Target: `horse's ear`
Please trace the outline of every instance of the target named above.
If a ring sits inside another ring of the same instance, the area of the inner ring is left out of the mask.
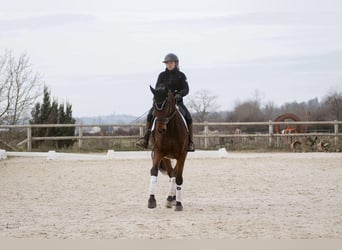
[[[150,89],[153,94],[154,96],[156,91],[151,85],[150,85]]]

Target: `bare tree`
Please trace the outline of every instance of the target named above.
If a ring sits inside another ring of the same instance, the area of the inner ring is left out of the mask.
[[[270,101],[266,103],[263,108],[262,111],[264,113],[264,117],[265,121],[272,120],[280,114],[277,114],[278,112],[276,104],[272,101]]]
[[[242,122],[256,122],[263,121],[265,120],[264,115],[261,110],[260,107],[259,103],[255,101],[247,101],[236,105],[233,113],[232,114],[232,119],[233,121]]]
[[[29,118],[29,114],[32,107],[40,94],[39,90],[42,84],[38,73],[34,73],[29,62],[29,58],[25,53],[16,58],[12,55],[11,51],[6,51],[4,55],[0,59],[0,123],[17,124],[26,120]]]
[[[232,121],[245,122],[260,121],[264,121],[265,117],[261,109],[261,105],[263,97],[259,90],[255,89],[252,95],[252,98],[244,102],[236,101],[234,110],[232,114],[231,115],[231,119]]]
[[[8,61],[7,51],[4,56],[0,57],[0,119],[6,114],[10,106],[10,100],[11,86],[10,79],[11,77],[8,71]]]
[[[328,106],[328,109],[332,119],[341,120],[342,120],[342,92],[341,90],[340,92],[338,87],[335,89],[331,89],[328,94],[324,99],[324,103]]]
[[[217,96],[213,95],[210,91],[206,90],[200,90],[199,92],[198,90],[190,100],[187,105],[192,112],[193,112],[194,118],[200,122],[203,122],[207,120],[209,114],[217,109],[217,105],[216,102]]]

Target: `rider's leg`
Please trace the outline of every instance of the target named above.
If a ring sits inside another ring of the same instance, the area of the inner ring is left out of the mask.
[[[193,141],[193,131],[192,118],[190,113],[187,108],[186,108],[184,104],[177,104],[182,107],[180,108],[183,109],[185,114],[184,116],[188,126],[189,132],[189,140],[188,151],[191,152],[195,151],[195,147]]]
[[[146,131],[145,135],[137,140],[136,145],[136,146],[147,149],[148,147],[149,140],[151,133],[152,124],[153,116],[153,108],[151,108],[147,117],[146,127]]]
[[[189,143],[188,150],[189,152],[193,152],[195,151],[195,147],[193,141],[193,126],[191,122],[189,125],[188,123],[189,133]]]

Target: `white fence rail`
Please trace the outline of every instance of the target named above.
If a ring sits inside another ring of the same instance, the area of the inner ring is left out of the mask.
[[[294,136],[298,137],[313,136],[323,136],[333,138],[335,146],[338,142],[339,137],[342,137],[342,133],[338,132],[341,130],[342,121],[293,121],[277,122],[270,121],[266,122],[214,122],[194,123],[194,128],[198,127],[203,128],[202,133],[198,133],[193,136],[196,138],[203,138],[204,142],[204,148],[209,148],[209,139],[214,138],[240,138],[267,137],[270,147],[274,141],[274,138]],[[26,144],[27,146],[27,151],[32,151],[32,142],[42,140],[67,140],[72,139],[78,141],[78,147],[82,149],[82,143],[84,140],[95,139],[101,140],[106,139],[133,139],[143,135],[145,128],[145,124],[66,124],[41,124],[37,125],[0,125],[1,133],[6,133],[6,129],[26,129],[26,139],[17,144],[19,145]],[[93,128],[95,127],[132,128],[139,128],[139,135],[124,136],[114,135],[84,135],[84,128]],[[299,125],[308,126],[331,126],[330,132],[314,132],[306,133],[282,134],[274,133],[274,125],[287,126],[295,126]],[[32,135],[32,129],[47,128],[59,128],[62,127],[74,127],[77,132],[74,136],[36,137]],[[232,131],[237,128],[242,127],[254,127],[256,131],[262,131],[255,133],[226,133],[218,131],[217,133],[210,133],[209,127],[223,127],[227,130]]]

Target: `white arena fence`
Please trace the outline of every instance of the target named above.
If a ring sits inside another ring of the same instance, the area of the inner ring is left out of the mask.
[[[336,145],[342,137],[342,121],[293,121],[277,122],[269,121],[267,122],[212,122],[194,123],[194,135],[195,143],[197,148],[207,149],[214,146],[217,148],[224,145],[227,141],[235,139],[240,140],[263,139],[270,146],[277,144],[281,139],[310,137],[308,136],[329,138]],[[142,136],[145,131],[145,124],[44,124],[34,125],[26,124],[24,125],[0,125],[0,147],[4,144],[11,148],[11,145],[2,139],[3,135],[13,130],[21,130],[26,138],[20,141],[16,146],[24,146],[28,152],[32,151],[32,144],[34,141],[69,140],[76,140],[78,144],[78,148],[82,150],[82,145],[85,140],[123,140],[128,139],[132,140]],[[60,128],[75,127],[75,134],[72,136],[35,137],[32,133],[32,129],[55,128]],[[283,127],[291,126],[294,127],[300,125],[306,132],[287,134],[275,133],[274,128],[276,125]],[[133,129],[137,133],[133,135],[118,135],[117,131],[126,132]],[[111,132],[102,133],[101,130],[108,130],[109,127]]]
[[[8,152],[5,150],[0,150],[0,160],[8,159],[6,157],[37,157],[44,158],[48,160],[99,160],[122,159],[151,159],[151,151],[134,151],[128,152],[120,151],[108,150],[106,154],[91,154],[69,153],[62,153],[54,151],[42,152]],[[202,150],[198,150],[189,154],[188,153],[188,158],[227,158],[229,155],[225,148],[221,148],[218,150],[212,151]]]

